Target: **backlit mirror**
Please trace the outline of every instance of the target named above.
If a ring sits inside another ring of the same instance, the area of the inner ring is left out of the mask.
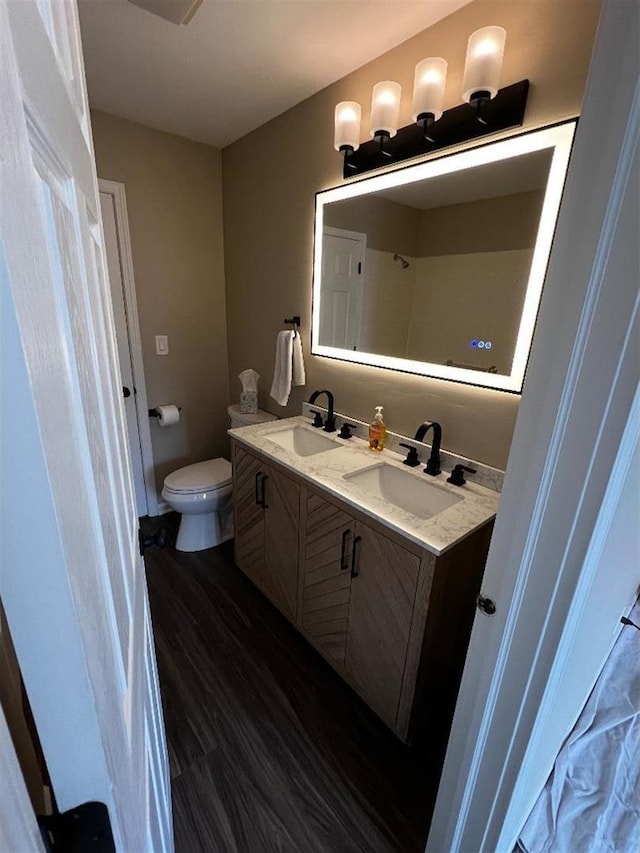
[[[316,194],[312,354],[515,392],[521,391],[576,123],[570,122],[414,165]]]

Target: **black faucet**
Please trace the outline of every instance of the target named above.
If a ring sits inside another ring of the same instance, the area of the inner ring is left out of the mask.
[[[408,451],[407,456],[402,463],[410,467],[417,467],[420,463],[417,451],[415,447],[406,443],[399,442],[399,446],[407,448]]]
[[[471,474],[476,474],[477,470],[462,464],[456,464],[453,469],[451,475],[447,480],[447,482],[460,487],[466,483],[463,472],[467,472]]]
[[[437,422],[423,422],[418,429],[415,435],[414,440],[422,442],[429,429],[433,428],[433,440],[430,457],[424,470],[427,473],[433,476],[437,476],[441,473],[440,466],[440,450],[442,434],[442,430],[441,425]]]
[[[324,431],[329,432],[336,432],[334,409],[334,398],[332,393],[326,389],[314,391],[308,400],[309,404],[314,404],[319,395],[326,394],[328,401],[328,410],[326,420],[324,424]]]

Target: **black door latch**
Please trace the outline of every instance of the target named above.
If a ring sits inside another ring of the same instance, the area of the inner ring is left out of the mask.
[[[479,610],[488,616],[493,616],[496,612],[497,608],[495,602],[491,599],[480,594],[479,594],[477,598],[477,606]]]
[[[38,816],[38,823],[47,853],[116,853],[116,849],[106,805],[100,802],[87,802],[62,813],[57,813],[47,816]]]
[[[167,539],[165,527],[161,527],[152,533],[146,533],[139,527],[138,534],[139,546],[140,554],[143,556],[147,548],[155,545],[161,548],[165,548]]]

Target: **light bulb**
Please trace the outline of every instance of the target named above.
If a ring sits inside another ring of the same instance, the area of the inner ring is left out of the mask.
[[[415,68],[413,102],[413,120],[416,121],[428,118],[432,121],[436,121],[442,116],[442,107],[446,83],[447,69],[447,62],[439,57],[432,57],[423,60],[417,64]]]
[[[376,84],[373,88],[371,114],[371,137],[382,135],[392,137],[396,135],[400,104],[401,88],[398,83],[391,81],[384,81]]]
[[[488,100],[494,98],[499,90],[506,34],[505,29],[499,26],[489,26],[476,31],[470,36],[468,42],[463,83],[463,101],[468,102],[484,99]]]
[[[335,121],[334,144],[335,149],[339,151],[351,150],[356,151],[359,147],[360,139],[361,107],[359,103],[348,101],[337,103],[335,110]]]

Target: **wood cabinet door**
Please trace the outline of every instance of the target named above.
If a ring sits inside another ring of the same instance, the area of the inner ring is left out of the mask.
[[[344,668],[351,582],[350,569],[351,553],[355,531],[355,520],[321,495],[308,491],[302,572],[302,587],[298,621],[301,628],[319,651],[340,667]]]
[[[410,631],[420,565],[420,558],[392,540],[359,521],[356,528],[354,573],[351,584],[346,660],[347,673],[371,706],[391,727],[395,728]]]
[[[290,478],[270,466],[266,468],[261,488],[264,505],[264,545],[266,566],[262,586],[264,591],[290,621],[295,622],[297,610],[299,509],[300,487]]]
[[[264,517],[265,511],[261,503],[263,477],[266,472],[266,466],[256,457],[236,446],[234,456],[234,492],[235,560],[238,567],[261,586],[265,573],[265,554]]]

